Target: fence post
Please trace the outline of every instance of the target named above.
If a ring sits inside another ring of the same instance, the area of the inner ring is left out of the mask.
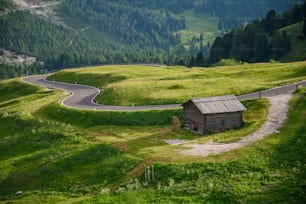
[[[152,181],[156,180],[155,179],[154,170],[154,165],[152,165]]]
[[[148,182],[152,181],[151,180],[151,176],[150,173],[151,175],[150,166],[147,166],[147,170],[148,178]]]
[[[145,180],[147,183],[147,166],[145,164],[144,168],[145,166]]]

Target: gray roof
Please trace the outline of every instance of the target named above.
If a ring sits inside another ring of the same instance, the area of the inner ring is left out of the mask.
[[[232,95],[225,95],[227,96],[210,97],[206,98],[192,99],[186,103],[191,102],[199,109],[199,111],[203,114],[223,113],[245,111],[246,109],[244,105],[238,100],[236,96]]]

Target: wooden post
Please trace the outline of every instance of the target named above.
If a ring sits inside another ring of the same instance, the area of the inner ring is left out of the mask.
[[[156,180],[155,179],[154,170],[154,165],[152,165],[152,181]]]
[[[147,166],[145,164],[145,180],[147,183]]]
[[[147,172],[148,178],[148,182],[150,182],[150,175],[151,171],[150,170],[150,166],[147,166]]]

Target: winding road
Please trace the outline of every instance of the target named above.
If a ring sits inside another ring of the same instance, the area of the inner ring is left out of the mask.
[[[133,111],[150,110],[173,109],[177,109],[181,108],[181,104],[156,105],[136,106],[118,106],[106,105],[98,104],[94,102],[95,97],[100,93],[100,90],[94,87],[84,85],[74,84],[61,82],[49,81],[45,79],[50,75],[39,75],[22,78],[23,81],[33,84],[41,86],[52,89],[61,89],[71,94],[72,95],[62,101],[62,105],[79,109],[92,110],[118,111]]]
[[[61,89],[71,94],[72,95],[62,101],[62,105],[79,109],[94,110],[119,111],[131,111],[150,110],[173,109],[177,109],[181,108],[181,104],[154,105],[136,106],[120,106],[104,105],[98,104],[94,102],[95,97],[100,93],[100,90],[94,87],[84,85],[74,84],[61,82],[49,81],[45,79],[49,76],[47,75],[36,75],[22,78],[23,81],[33,84],[46,87],[52,89]],[[256,99],[254,98],[267,97],[283,94],[290,93],[297,89],[298,86],[306,86],[306,81],[302,81],[300,82],[271,89],[259,92],[238,96],[238,100]]]
[[[183,155],[206,157],[210,155],[218,154],[248,146],[256,141],[260,140],[273,133],[278,133],[278,128],[280,128],[285,121],[289,110],[289,106],[288,103],[291,98],[291,93],[300,86],[306,86],[306,81],[302,81],[294,84],[279,87],[259,92],[238,96],[239,100],[253,99],[263,97],[267,98],[271,104],[267,119],[260,129],[251,134],[241,138],[239,141],[231,143],[218,143],[211,141],[204,144],[200,144],[195,141],[175,140],[170,140],[164,142],[174,145],[179,145],[185,149],[178,152]],[[37,76],[32,76],[24,78],[22,80],[29,83],[38,85],[53,89],[61,89],[72,94],[61,102],[63,105],[79,109],[96,110],[119,111],[132,111],[143,110],[166,109],[174,109],[181,108],[181,104],[137,106],[118,106],[102,105],[94,103],[95,97],[100,93],[99,89],[93,87],[82,85],[51,81],[46,80],[47,75],[39,75]]]

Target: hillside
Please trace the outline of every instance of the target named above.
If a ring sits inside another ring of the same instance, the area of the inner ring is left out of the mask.
[[[290,38],[291,49],[290,52],[285,55],[282,59],[284,61],[301,61],[306,59],[306,54],[305,50],[306,44],[306,40],[302,40],[296,37],[296,33],[301,33],[302,29],[303,31],[304,23],[297,23],[285,27],[277,31],[280,33],[286,32]]]
[[[213,43],[209,58],[209,63],[216,63],[222,59],[234,59],[238,61],[255,63],[253,62],[263,62],[271,60],[290,61],[305,60],[306,56],[304,47],[306,40],[306,2],[302,5],[296,5],[290,10],[281,14],[277,14],[274,10],[269,11],[264,19],[260,21],[255,21],[245,27],[237,28],[221,37],[217,37]]]
[[[125,66],[102,66],[86,68],[70,69],[59,72],[49,77],[50,80],[84,84],[102,88],[103,92],[97,97],[97,101],[102,104],[117,105],[125,105],[172,104],[178,104],[183,103],[191,98],[219,95],[234,94],[239,95],[266,89],[306,79],[306,62],[297,62],[287,64],[277,63],[245,64],[231,66],[219,67],[215,69],[210,69],[196,68],[188,69],[184,67],[168,67],[162,66],[153,68],[149,66],[137,66],[133,65]]]
[[[257,4],[253,1],[247,3],[243,1],[239,3],[239,11],[236,7],[237,0],[226,1],[229,3],[223,5],[222,10],[226,11],[222,16],[219,11],[220,2],[196,0],[176,1],[141,1],[137,0],[129,1],[115,1],[105,0],[101,1],[71,0],[62,1],[58,0],[17,0],[11,1],[5,0],[1,2],[0,26],[0,47],[14,54],[17,58],[22,55],[36,58],[36,64],[32,65],[19,63],[18,67],[11,66],[10,60],[1,61],[1,66],[8,70],[12,70],[11,73],[4,73],[0,78],[28,73],[38,73],[45,70],[60,69],[64,67],[72,67],[88,65],[122,63],[156,63],[177,64],[180,59],[200,51],[207,55],[214,38],[223,32],[243,23],[234,19],[246,19],[244,23],[256,18],[262,18],[264,13],[273,8],[280,12],[293,6],[285,0],[279,1],[270,0],[265,3]],[[225,17],[234,21],[223,20]],[[256,5],[252,8],[248,5]],[[30,65],[32,67],[25,71]]]
[[[196,143],[236,141],[259,128],[265,121],[269,106],[267,99],[243,101],[248,110],[244,115],[244,125],[240,128],[200,137],[183,129],[172,121],[174,115],[182,122],[182,110],[126,112],[90,111],[67,108],[58,103],[64,96],[62,91],[44,89],[22,82],[18,79],[0,81],[0,202],[7,203],[148,203],[258,203],[266,202],[273,203],[299,203],[305,199],[305,160],[306,126],[305,114],[306,106],[305,89],[298,90],[290,103],[289,117],[284,127],[267,138],[248,147],[219,155],[205,157],[193,157],[180,154],[179,150],[186,150],[184,146],[167,144],[164,140],[175,139],[182,139]],[[253,73],[255,78],[260,78],[255,74],[260,66],[265,77],[258,85],[266,87],[284,82],[290,82],[305,78],[305,62],[281,64],[260,64],[231,66],[222,68],[191,70],[186,68],[174,67],[162,68],[162,78],[156,71],[157,67],[147,67],[147,71],[151,69],[150,75],[129,70],[127,66],[112,67],[114,76],[109,79],[118,79],[116,72],[125,73],[124,81],[151,80],[164,79],[176,81],[173,77],[180,78],[179,73],[193,71],[189,74],[214,85],[220,77],[226,77],[227,83],[233,84],[237,76],[242,84],[249,84],[253,82],[249,74]],[[81,70],[67,70],[53,76],[67,78],[69,75],[80,82],[102,83],[110,73],[105,73],[107,69],[90,68]],[[226,87],[215,85],[211,92],[227,92]],[[150,166],[150,180],[143,169]],[[197,94],[198,89],[193,89],[192,94]],[[282,71],[268,71],[269,69]],[[188,79],[184,85],[188,85]]]

